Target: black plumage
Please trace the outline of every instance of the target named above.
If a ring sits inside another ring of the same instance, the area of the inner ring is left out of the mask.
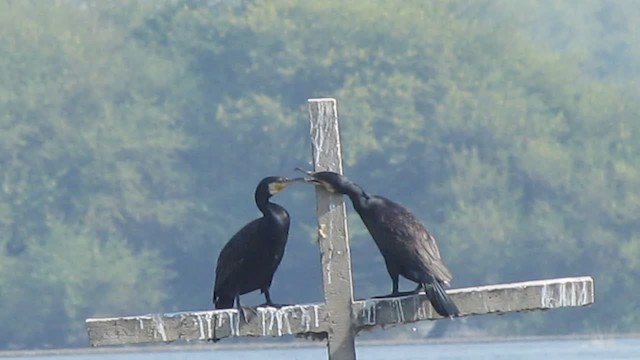
[[[451,281],[452,275],[443,262],[435,239],[428,231],[422,222],[404,207],[386,198],[367,194],[360,186],[341,175],[333,172],[324,171],[315,173],[305,172],[311,177],[305,181],[324,187],[327,191],[347,195],[373,238],[383,257],[392,282],[392,293],[384,297],[400,296],[417,293],[422,286],[434,309],[441,315],[447,317],[457,316],[460,311],[444,290],[444,286]],[[418,284],[417,290],[406,292],[399,292],[399,275]]]
[[[282,190],[289,184],[303,179],[290,179],[282,177],[266,177],[258,185],[255,192],[255,201],[258,208],[264,215],[250,222],[238,231],[227,243],[220,252],[217,263],[213,296],[213,302],[217,309],[233,308],[234,302],[240,309],[240,295],[259,290],[265,295],[265,305],[273,305],[269,290],[271,285],[274,274],[282,259],[287,241],[290,224],[290,218],[288,212],[282,206],[268,201],[274,194]]]

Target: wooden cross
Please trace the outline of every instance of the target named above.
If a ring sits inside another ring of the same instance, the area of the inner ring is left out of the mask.
[[[345,204],[343,197],[316,187],[318,226],[318,239],[321,255],[325,303],[286,306],[281,308],[263,307],[256,308],[256,315],[242,322],[236,309],[186,312],[121,317],[86,319],[91,346],[117,345],[140,343],[220,339],[233,336],[266,336],[301,335],[327,339],[329,360],[352,360],[356,357],[354,337],[359,331],[374,326],[411,323],[416,321],[441,319],[424,294],[394,298],[354,301]],[[449,294],[458,307],[462,316],[575,307],[594,304],[594,280],[589,276],[584,276],[482,286],[448,290]],[[341,149],[338,124],[336,99],[310,99],[308,104],[311,123],[312,155],[315,171],[329,170],[342,173]]]

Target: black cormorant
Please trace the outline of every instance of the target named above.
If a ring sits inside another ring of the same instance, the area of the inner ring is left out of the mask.
[[[459,309],[446,293],[443,286],[448,284],[452,277],[450,272],[442,261],[435,239],[417,217],[400,205],[386,198],[367,194],[360,186],[337,173],[326,171],[316,173],[303,171],[310,176],[306,181],[324,187],[327,191],[347,195],[350,199],[356,211],[360,216],[379,249],[385,261],[386,267],[392,281],[392,293],[382,297],[389,297],[416,294],[422,286],[428,298],[436,311],[444,317],[451,317],[459,315]],[[399,292],[399,275],[419,284],[415,291]]]
[[[270,197],[283,189],[292,182],[302,181],[302,178],[290,179],[283,177],[265,177],[258,185],[255,192],[255,201],[263,216],[250,222],[237,232],[227,243],[220,252],[217,263],[213,299],[216,309],[223,309],[232,308],[235,302],[238,309],[241,309],[239,296],[259,289],[264,295],[266,300],[265,305],[274,305],[269,291],[274,274],[282,259],[287,241],[290,224],[289,213],[281,206],[269,201]]]

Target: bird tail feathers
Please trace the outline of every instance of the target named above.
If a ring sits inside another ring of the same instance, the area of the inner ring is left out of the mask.
[[[436,280],[430,283],[425,283],[423,284],[427,298],[429,299],[433,307],[437,313],[444,317],[454,317],[460,314],[459,310],[456,305],[449,296],[446,292],[439,280]]]

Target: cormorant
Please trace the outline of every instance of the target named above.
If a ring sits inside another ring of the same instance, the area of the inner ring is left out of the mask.
[[[304,180],[300,178],[291,179],[283,177],[265,177],[257,186],[255,193],[255,201],[258,208],[264,215],[250,222],[238,231],[227,243],[220,252],[217,263],[213,299],[216,309],[223,309],[232,308],[235,302],[240,311],[240,296],[258,289],[265,295],[265,305],[274,305],[269,291],[274,274],[282,259],[287,241],[290,224],[289,213],[281,206],[269,201],[271,196],[282,190],[291,183]]]
[[[428,298],[436,311],[444,317],[451,317],[459,315],[459,309],[446,293],[443,286],[448,284],[452,277],[450,272],[442,261],[435,238],[430,234],[422,222],[404,207],[386,198],[367,194],[361,187],[344,176],[333,172],[326,171],[313,173],[301,170],[311,177],[304,180],[323,187],[328,191],[347,195],[350,199],[355,210],[360,216],[384,258],[387,270],[392,280],[392,293],[383,297],[391,297],[415,294],[423,287]],[[418,284],[417,288],[413,291],[399,292],[399,275]]]

